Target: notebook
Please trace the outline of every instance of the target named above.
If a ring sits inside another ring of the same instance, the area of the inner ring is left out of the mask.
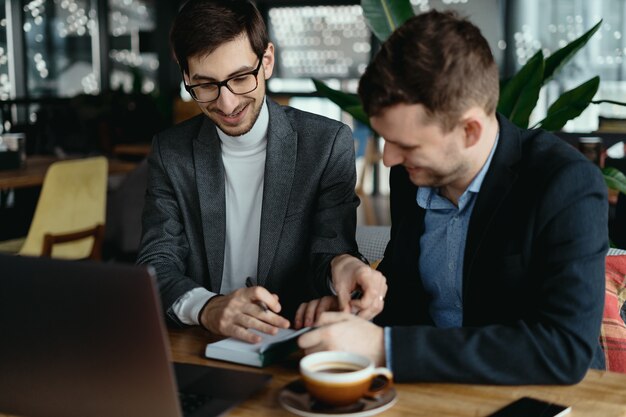
[[[182,416],[181,404],[194,410],[184,414],[190,416],[214,416],[224,412],[265,386],[271,377],[266,374],[192,365],[171,363],[161,311],[151,271],[142,267],[88,262],[67,261],[0,255],[0,412],[27,416],[102,417]],[[184,395],[180,400],[177,386]]]
[[[299,330],[285,329],[280,329],[276,335],[270,335],[254,330],[250,330],[263,338],[261,342],[254,344],[231,338],[208,344],[205,351],[205,356],[212,359],[216,359],[257,367],[262,367],[287,356],[291,353],[297,350],[297,337],[311,329],[307,327]]]

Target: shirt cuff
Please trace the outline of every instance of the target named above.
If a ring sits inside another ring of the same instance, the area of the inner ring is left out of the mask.
[[[331,292],[334,296],[337,296],[337,293],[332,283],[332,278],[329,273],[329,275],[327,278],[327,285]]]
[[[384,344],[386,360],[386,368],[392,370],[393,363],[392,362],[392,357],[391,328],[389,327],[385,327],[384,330]]]
[[[198,318],[200,311],[207,301],[218,294],[209,291],[202,287],[197,287],[184,294],[176,300],[172,306],[172,310],[178,319],[183,323],[187,325],[199,325]]]

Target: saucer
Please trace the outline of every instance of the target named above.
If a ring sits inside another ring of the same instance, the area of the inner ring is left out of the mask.
[[[329,406],[318,402],[311,398],[300,378],[284,386],[279,393],[278,398],[279,403],[287,410],[294,414],[306,417],[338,416],[345,417],[368,417],[382,412],[392,407],[397,401],[396,391],[393,387],[387,390],[379,398],[363,398],[354,404],[346,406],[338,407]]]

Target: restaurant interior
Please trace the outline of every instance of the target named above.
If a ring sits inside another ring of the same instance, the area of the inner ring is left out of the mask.
[[[169,44],[169,28],[183,0],[0,0],[0,253],[97,260],[112,263],[135,264],[141,236],[141,219],[148,174],[147,158],[155,134],[201,113],[196,103],[186,91]],[[457,11],[477,25],[489,42],[503,81],[513,78],[540,50],[546,58],[601,23],[585,45],[543,86],[530,116],[529,127],[542,121],[556,100],[596,75],[601,80],[591,103],[554,132],[602,168],[609,188],[609,236],[613,249],[626,249],[626,102],[626,0],[410,0],[415,14],[433,9]],[[276,68],[267,85],[267,95],[277,102],[338,120],[351,127],[354,139],[357,178],[356,191],[361,200],[357,213],[357,243],[368,259],[380,260],[388,240],[390,223],[389,168],[382,163],[383,140],[365,125],[332,101],[312,81],[319,80],[333,89],[355,94],[362,74],[380,45],[363,12],[359,0],[256,0],[276,49]],[[485,415],[517,397],[521,391],[510,388],[428,383],[398,385],[399,403],[385,415],[448,416]],[[574,415],[597,416],[626,416],[623,392],[626,388],[626,359],[622,351],[622,361],[608,372],[589,373],[582,383],[567,388],[527,387],[523,393],[555,402],[578,403]],[[200,353],[206,345],[201,330],[167,330],[175,360],[207,365]],[[272,400],[258,395],[235,410],[233,415],[289,415]],[[626,336],[626,278],[622,275],[620,283],[612,291],[621,333]],[[272,395],[290,380],[296,368],[275,368]]]
[[[130,164],[141,167],[154,134],[199,113],[197,106],[182,86],[180,72],[169,49],[168,30],[181,1],[159,2],[147,0],[3,0],[0,9],[0,133],[8,139],[13,133],[23,138],[21,166],[36,166],[37,157],[69,158],[99,155],[127,163],[122,171],[108,176],[106,221],[103,258],[132,261],[138,244],[144,167],[135,173]],[[268,95],[279,102],[343,121],[353,128],[358,176],[357,189],[362,200],[358,213],[359,225],[389,225],[388,170],[380,160],[382,144],[369,129],[315,90],[313,77],[333,88],[355,93],[359,78],[379,44],[368,26],[358,1],[260,0],[256,4],[264,16],[277,51],[277,69],[268,83]],[[541,120],[551,103],[568,89],[597,74],[602,79],[595,100],[620,101],[626,91],[625,45],[623,40],[625,3],[621,0],[582,1],[578,0],[523,1],[511,0],[411,0],[415,13],[433,8],[457,10],[478,25],[489,42],[504,80],[519,70],[538,49],[548,55],[578,37],[602,19],[598,33],[542,90],[530,122]],[[619,151],[626,126],[626,107],[608,102],[593,104],[557,132],[576,147],[579,137],[601,137],[603,150],[602,165],[626,168]],[[26,236],[41,192],[40,184],[14,187],[10,184],[0,187],[0,242]],[[626,205],[616,192],[611,199],[611,236],[617,247],[626,247]],[[10,176],[16,159],[7,154],[7,162],[0,158],[0,175]]]

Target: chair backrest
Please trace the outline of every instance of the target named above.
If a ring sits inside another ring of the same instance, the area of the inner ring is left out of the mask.
[[[135,169],[127,174],[117,188],[113,190],[109,189],[107,203],[106,241],[113,244],[115,249],[121,254],[136,257],[140,243],[142,228],[142,215],[148,179],[148,167],[147,158],[139,163]]]
[[[67,243],[84,239],[91,237],[93,240],[91,251],[85,259],[95,260],[98,261],[102,259],[102,248],[104,240],[104,225],[98,224],[91,228],[80,231],[61,234],[57,234],[45,233],[44,238],[43,247],[41,257],[52,257],[52,252],[54,245]]]
[[[390,239],[390,226],[371,226],[359,225],[356,229],[356,236],[355,236],[358,248],[362,255],[366,257],[369,261],[373,263],[382,259],[387,245]]]
[[[107,188],[108,162],[105,157],[90,158],[57,162],[51,165],[46,174],[41,192],[30,228],[25,243],[20,251],[21,255],[41,256],[44,245],[44,238],[45,234],[62,235],[83,231],[105,223],[106,192]],[[76,259],[90,258],[94,244],[94,238],[88,236],[84,239],[55,245],[50,255],[55,258]]]
[[[606,260],[605,284],[606,284],[603,316],[601,328],[600,342],[604,352],[607,370],[617,372],[626,373],[626,325],[625,321],[626,313],[626,251],[618,249],[609,249]]]

